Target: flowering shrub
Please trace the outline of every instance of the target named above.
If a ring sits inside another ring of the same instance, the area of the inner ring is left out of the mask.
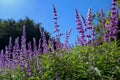
[[[26,59],[26,60],[29,64],[29,69],[27,65],[25,67],[24,72],[22,71],[21,70],[19,66],[14,70],[5,69],[3,70],[5,71],[1,72],[0,79],[13,79],[22,80],[26,79],[26,80],[30,79],[41,80],[53,80],[57,78],[59,78],[59,80],[67,80],[71,79],[76,80],[87,80],[85,79],[93,80],[108,80],[113,79],[111,80],[116,80],[120,79],[120,49],[114,41],[112,44],[108,43],[103,44],[96,47],[91,47],[93,46],[87,47],[89,46],[83,46],[85,47],[78,46],[74,48],[69,51],[65,50],[61,50],[57,52],[50,52],[45,55],[43,55],[39,54],[39,55],[34,57],[32,60]],[[29,75],[30,73],[30,77]]]
[[[37,45],[36,40],[37,39],[33,38],[33,48],[32,50],[31,42],[27,43],[26,42],[26,29],[24,24],[23,28],[23,32],[21,38],[21,44],[19,44],[19,38],[16,38],[15,43],[15,45],[12,44],[12,37],[9,38],[9,45],[5,47],[5,50],[1,50],[0,55],[0,79],[2,80],[6,79],[9,80],[13,79],[14,80],[54,80],[54,79],[59,80],[87,80],[85,79],[94,80],[116,80],[120,79],[119,74],[120,76],[120,46],[119,48],[116,41],[111,42],[111,40],[116,40],[118,25],[118,10],[116,6],[116,0],[112,0],[112,9],[110,21],[107,26],[106,23],[105,25],[103,12],[101,9],[102,26],[104,27],[100,28],[106,31],[103,34],[104,44],[95,46],[97,45],[92,44],[92,41],[97,38],[96,37],[94,26],[92,23],[93,19],[92,18],[92,9],[89,9],[88,12],[87,20],[81,15],[80,15],[83,21],[84,25],[84,27],[82,26],[82,22],[80,19],[77,9],[75,9],[75,14],[76,18],[77,28],[79,35],[77,38],[78,39],[77,44],[78,45],[74,47],[70,47],[69,44],[68,40],[71,32],[71,29],[67,32],[65,40],[65,42],[63,45],[60,41],[60,36],[61,36],[59,28],[57,21],[57,12],[54,5],[53,4],[54,20],[55,27],[54,25],[56,36],[55,40],[56,38],[55,44],[52,38],[51,38],[47,44],[45,33],[40,27],[40,32],[41,36]],[[111,43],[106,43],[109,42]]]
[[[42,55],[41,61],[42,73],[41,79],[47,80],[52,79],[52,80],[56,78],[56,76],[59,77],[60,80],[87,80],[85,79],[94,80],[111,80],[109,79],[115,80],[120,79],[120,55],[120,48],[118,47],[117,47],[116,43],[113,42],[112,44],[106,43],[102,45],[95,47],[86,47],[88,46],[82,47],[78,46],[73,49],[69,51],[61,51],[53,53],[48,53],[48,55]]]

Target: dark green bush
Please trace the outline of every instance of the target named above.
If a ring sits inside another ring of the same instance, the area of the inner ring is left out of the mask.
[[[117,46],[115,42],[111,43],[104,43],[104,44],[97,47],[88,46],[86,47],[82,47],[78,46],[73,49],[69,51],[66,51],[62,50],[58,52],[53,53],[49,53],[46,55],[42,55],[41,62],[41,64],[43,72],[41,78],[45,80],[53,80],[57,77],[55,76],[59,76],[60,80],[87,80],[85,79],[94,80],[103,80],[101,79],[107,80],[114,79],[112,80],[120,79],[120,61],[119,63],[120,57],[120,48],[118,47]]]

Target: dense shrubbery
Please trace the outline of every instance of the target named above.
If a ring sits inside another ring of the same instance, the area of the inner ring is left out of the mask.
[[[12,44],[12,37],[9,38],[9,42],[8,46],[5,47],[5,50],[1,50],[0,55],[0,79],[3,80],[56,80],[105,80],[119,80],[120,78],[120,50],[119,43],[117,40],[117,35],[119,31],[118,18],[118,9],[116,6],[116,0],[112,0],[112,9],[110,19],[108,24],[105,23],[105,16],[103,16],[103,11],[101,11],[101,25],[102,25],[100,29],[102,33],[102,37],[103,43],[104,44],[98,45],[97,38],[100,35],[96,35],[95,28],[93,22],[92,14],[92,10],[90,8],[88,11],[87,19],[86,19],[81,15],[82,20],[84,25],[84,28],[82,25],[77,9],[75,9],[75,14],[76,18],[77,28],[79,35],[78,37],[77,35],[78,42],[77,40],[76,46],[72,47],[69,44],[68,39],[70,35],[71,31],[71,28],[66,35],[65,42],[66,43],[61,43],[60,40],[60,36],[62,35],[59,31],[59,26],[57,22],[57,12],[54,5],[53,4],[54,20],[54,26],[56,35],[55,39],[49,39],[48,43],[46,37],[48,36],[46,36],[44,31],[39,26],[40,30],[40,37],[38,43],[35,38],[33,38],[33,42],[27,42],[27,40],[26,35],[27,35],[25,26],[23,26],[23,30],[22,35],[20,40],[18,37],[15,40],[14,44]]]
[[[115,44],[114,42],[110,44],[106,43],[102,45],[100,45],[96,47],[91,47],[93,46],[87,47],[82,47],[78,46],[73,49],[69,51],[61,51],[53,53],[49,53],[46,55],[42,55],[40,59],[41,61],[42,74],[41,78],[43,78],[45,80],[53,80],[57,77],[61,79],[59,80],[87,80],[85,79],[94,80],[108,80],[112,79],[116,80],[120,79],[120,47],[117,47],[116,42]]]
[[[57,52],[50,52],[44,55],[35,56],[32,60],[30,60],[26,59],[28,65],[30,61],[31,73],[32,71],[32,77],[30,77],[28,76],[29,72],[28,73],[27,65],[24,72],[21,71],[20,67],[16,67],[18,68],[13,71],[9,70],[4,70],[2,74],[1,72],[0,79],[2,80],[6,79],[10,80],[11,78],[14,80],[27,80],[31,79],[40,80],[54,80],[57,78],[59,78],[59,80],[89,80],[119,80],[120,78],[120,47],[117,46],[116,42],[111,42],[113,43],[105,43],[96,47],[88,46],[90,47],[86,46],[84,47],[78,46],[70,50],[61,50]],[[36,68],[37,66],[37,62],[40,61],[40,67],[41,65],[39,72],[38,69]]]

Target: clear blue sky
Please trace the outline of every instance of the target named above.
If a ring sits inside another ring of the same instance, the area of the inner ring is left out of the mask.
[[[51,33],[52,33],[54,29],[53,22],[53,17],[52,4],[54,4],[57,10],[58,14],[58,22],[60,26],[60,29],[61,33],[65,34],[68,29],[72,28],[72,31],[69,42],[72,43],[75,41],[76,37],[78,34],[75,28],[76,28],[74,9],[77,8],[79,12],[80,13],[85,17],[86,17],[88,9],[91,8],[92,8],[93,13],[101,11],[100,10],[100,8],[104,8],[103,9],[107,15],[107,13],[111,7],[111,1],[113,0],[0,0],[0,18],[3,19],[7,19],[12,18],[16,20],[19,20],[20,18],[24,19],[26,15],[27,16],[31,19],[33,19],[37,24],[38,22],[42,23],[42,28],[43,26],[45,30]],[[64,40],[65,36],[63,36],[61,41],[64,42]]]

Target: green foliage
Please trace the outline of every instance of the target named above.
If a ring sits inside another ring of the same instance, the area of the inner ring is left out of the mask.
[[[41,78],[44,80],[51,80],[55,79],[56,76],[59,76],[60,80],[87,80],[85,79],[94,80],[107,80],[114,79],[112,80],[120,79],[119,74],[120,76],[120,61],[119,63],[120,55],[120,48],[118,47],[117,47],[116,43],[112,42],[114,43],[108,44],[110,43],[106,43],[97,47],[91,47],[93,46],[87,47],[79,47],[79,46],[74,48],[73,50],[69,51],[61,51],[53,53],[49,53],[48,55],[42,55],[41,62],[41,64],[43,72]]]
[[[20,67],[18,67],[14,70],[13,71],[5,70],[0,74],[0,79],[3,80],[12,80],[10,79],[17,80],[55,80],[57,76],[61,80],[119,80],[120,78],[120,47],[117,46],[117,42],[113,42],[111,43],[105,43],[96,47],[88,46],[77,46],[74,48],[70,50],[62,50],[54,52],[51,52],[46,54],[42,54],[33,58],[32,60],[26,59],[26,62],[30,63],[30,65],[32,72],[33,77],[28,77],[28,71],[26,66],[24,73],[23,71],[22,73]],[[40,60],[41,72],[39,73],[37,69],[37,64],[38,60]]]

